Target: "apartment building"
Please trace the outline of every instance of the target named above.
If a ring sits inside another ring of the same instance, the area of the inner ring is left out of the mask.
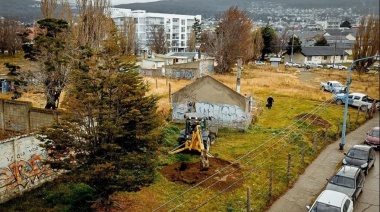
[[[158,25],[164,27],[167,41],[170,43],[170,52],[186,52],[188,48],[187,43],[191,32],[192,26],[195,22],[195,18],[201,20],[201,15],[182,15],[174,14],[152,13],[147,12],[144,10],[136,10],[116,8],[111,8],[111,16],[117,26],[122,26],[125,20],[133,20],[136,25],[136,33],[138,41],[137,41],[141,50],[146,52],[151,53],[151,51],[148,45],[151,33],[152,27]]]

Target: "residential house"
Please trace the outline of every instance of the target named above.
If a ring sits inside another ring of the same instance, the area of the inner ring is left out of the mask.
[[[347,61],[347,59],[348,53],[343,49],[336,48],[333,46],[312,46],[308,47],[302,47],[302,51],[300,53],[298,52],[293,54],[293,62],[295,62],[303,64],[306,62],[315,62],[320,64],[335,63],[343,63]],[[284,61],[290,61],[290,55],[285,55]]]
[[[195,52],[184,52],[178,53],[170,53],[165,55],[159,54],[154,54],[152,58],[143,59],[140,68],[140,74],[146,76],[150,76],[155,77],[164,76],[169,78],[184,79],[195,79],[209,74],[214,73],[214,59],[205,59],[195,60],[197,53]]]
[[[172,114],[172,119],[175,121],[179,121],[184,120],[184,114],[192,112],[200,113],[205,116],[209,116],[213,117],[213,123],[221,127],[228,127],[246,130],[251,122],[252,120],[252,110],[255,108],[256,104],[251,95],[243,95],[230,88],[221,82],[210,76],[203,76],[192,83],[171,94]]]

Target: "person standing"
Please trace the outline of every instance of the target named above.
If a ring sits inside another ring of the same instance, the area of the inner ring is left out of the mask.
[[[267,99],[267,103],[266,107],[269,109],[271,109],[271,108],[273,104],[274,100],[272,96],[269,96]]]

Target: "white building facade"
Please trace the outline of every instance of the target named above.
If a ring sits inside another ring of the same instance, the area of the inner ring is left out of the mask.
[[[147,12],[144,10],[136,10],[116,8],[111,8],[111,16],[117,26],[122,26],[125,19],[133,19],[136,26],[136,36],[141,50],[146,52],[151,53],[149,46],[148,48],[149,38],[150,34],[153,26],[160,26],[164,27],[167,41],[170,43],[170,52],[186,52],[188,49],[187,42],[189,39],[193,24],[195,23],[195,19],[201,20],[201,15],[182,15],[174,14],[152,13]]]

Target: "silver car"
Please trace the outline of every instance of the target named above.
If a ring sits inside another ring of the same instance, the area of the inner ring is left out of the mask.
[[[327,179],[328,183],[326,187],[326,190],[331,190],[340,192],[344,193],[351,198],[354,203],[362,191],[363,187],[364,187],[365,179],[364,175],[362,171],[359,167],[347,166],[342,166],[334,176],[329,179]]]

